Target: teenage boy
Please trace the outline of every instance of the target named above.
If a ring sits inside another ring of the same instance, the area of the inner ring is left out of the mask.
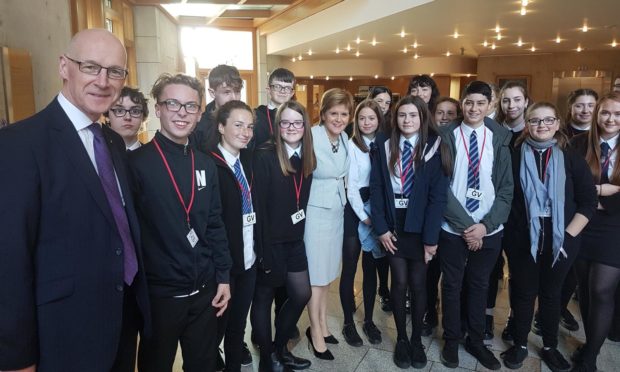
[[[501,367],[499,362],[483,343],[483,336],[485,328],[485,311],[490,274],[500,253],[503,224],[507,219],[512,201],[513,183],[509,145],[511,137],[510,132],[503,128],[493,120],[485,117],[493,93],[487,83],[475,80],[465,88],[462,100],[464,118],[462,123],[454,122],[442,128],[443,136],[449,147],[454,163],[446,213],[439,244],[441,248],[440,263],[443,279],[442,293],[444,338],[445,344],[441,354],[442,363],[451,369],[458,366],[458,342],[462,338],[460,313],[461,301],[460,295],[462,287],[466,292],[465,307],[467,336],[465,349],[487,368],[495,370]]]
[[[208,80],[209,84],[208,92],[213,99],[206,107],[199,122],[197,124],[191,139],[194,147],[206,153],[210,144],[217,143],[214,139],[216,123],[215,124],[214,112],[220,107],[226,103],[233,100],[239,100],[241,96],[241,91],[243,87],[243,81],[240,76],[238,69],[236,67],[228,65],[218,65],[209,72]]]
[[[138,216],[141,228],[149,295],[152,308],[153,336],[140,340],[139,371],[171,372],[178,344],[182,346],[184,371],[213,371],[216,367],[216,318],[225,311],[230,298],[229,273],[232,264],[221,214],[218,180],[215,165],[207,155],[190,148],[188,138],[199,118],[203,87],[197,79],[184,75],[162,74],[154,84],[151,94],[155,101],[155,112],[161,123],[161,130],[156,133],[152,141],[130,154],[130,167],[135,180]]]
[[[104,114],[111,128],[123,138],[125,145],[127,151],[134,151],[143,144],[138,140],[138,135],[149,113],[147,104],[148,100],[140,90],[126,86],[123,87],[119,98],[113,106]]]
[[[269,97],[269,101],[267,105],[260,105],[255,110],[256,120],[255,122],[254,143],[257,147],[261,145],[265,142],[273,139],[274,131],[279,129],[274,127],[275,123],[275,116],[277,109],[280,105],[289,101],[294,95],[295,76],[290,70],[283,68],[277,68],[270,74],[266,91]]]

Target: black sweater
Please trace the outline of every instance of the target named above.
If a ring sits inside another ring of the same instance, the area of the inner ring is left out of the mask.
[[[562,151],[564,158],[566,176],[565,191],[565,225],[569,224],[576,213],[579,213],[590,219],[594,213],[596,206],[596,192],[591,173],[583,157],[569,147]],[[512,206],[505,229],[503,244],[506,248],[530,249],[529,223],[527,217],[526,203],[520,180],[521,154],[522,143],[512,151],[512,167],[514,180],[514,196],[512,202]]]
[[[225,159],[220,150],[217,147],[214,151],[209,153],[216,165],[222,206],[222,218],[226,227],[229,249],[232,259],[232,266],[231,273],[238,274],[245,271],[243,230],[242,211],[242,196],[237,179],[228,164],[221,159]],[[240,159],[249,186],[252,187],[252,176],[250,152],[246,150],[241,150]]]
[[[266,105],[260,105],[255,110],[255,124],[253,142],[255,148],[260,148],[264,143],[268,141],[273,140],[273,131],[278,129],[276,126],[275,120],[277,108],[269,110]]]
[[[187,238],[189,231],[186,220],[186,214],[161,157],[152,141],[129,154],[130,167],[134,180],[134,191],[137,211],[141,229],[146,274],[150,293],[159,297],[169,297],[188,294],[198,289],[205,283],[214,279],[219,283],[228,283],[231,260],[223,222],[221,216],[222,212],[216,168],[211,159],[200,151],[194,151],[196,177],[195,197],[190,213],[190,223],[199,239],[196,246],[192,248]],[[165,156],[177,183],[181,194],[187,206],[190,199],[192,174],[191,147],[177,144],[157,132],[155,138]]]
[[[205,153],[209,153],[207,147],[215,133],[213,130],[213,126],[215,126],[215,119],[214,115],[216,110],[215,101],[211,101],[205,108],[205,110],[190,137],[190,142],[193,147]]]
[[[299,188],[300,172],[296,174],[285,177],[282,172],[273,146],[259,150],[254,155],[254,185],[252,189],[253,197],[257,210],[257,222],[255,232],[256,250],[261,269],[266,271],[272,269],[273,253],[271,249],[272,244],[301,241],[304,235],[305,219],[296,224],[292,223],[291,215],[297,211],[295,186],[293,176],[297,181]],[[299,208],[306,211],[312,179],[312,175],[302,180]],[[293,165],[300,166],[300,161],[293,161]]]

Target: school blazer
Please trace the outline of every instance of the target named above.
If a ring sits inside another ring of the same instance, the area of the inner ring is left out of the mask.
[[[441,137],[430,135],[424,147],[424,156],[419,167],[415,168],[413,189],[410,196],[403,229],[408,232],[421,234],[423,243],[427,245],[437,245],[441,226],[446,205],[449,179],[443,170],[441,160],[440,149]],[[386,135],[379,133],[376,139],[378,154],[372,160],[370,183],[371,221],[376,234],[381,235],[389,231],[394,231],[396,210],[388,165],[389,157],[389,139]]]

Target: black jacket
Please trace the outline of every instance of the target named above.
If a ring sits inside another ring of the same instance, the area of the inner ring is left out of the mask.
[[[216,165],[219,184],[219,188],[222,206],[222,218],[226,228],[229,249],[232,260],[232,266],[231,273],[238,274],[245,271],[243,231],[242,210],[242,196],[238,182],[233,172],[225,161],[221,152],[216,148],[214,151],[209,153]],[[240,156],[240,160],[250,188],[253,186],[253,178],[251,166],[251,152],[242,149]]]
[[[208,146],[214,134],[213,127],[216,124],[214,115],[216,110],[215,105],[215,101],[212,101],[205,107],[205,111],[203,112],[201,117],[190,137],[190,143],[195,148],[205,153],[208,153]]]
[[[186,220],[186,214],[163,161],[153,141],[130,153],[130,166],[134,179],[135,188],[134,193],[141,230],[146,271],[150,294],[160,297],[169,297],[188,294],[199,288],[205,283],[214,279],[219,283],[228,283],[231,260],[224,226],[221,216],[222,212],[216,168],[212,160],[205,153],[193,151],[195,158],[195,197],[190,213],[190,223],[200,240],[193,249],[187,238],[189,231]],[[159,132],[154,136],[166,157],[186,205],[189,203],[192,188],[191,147],[174,143]]]
[[[274,134],[274,130],[279,130],[276,126],[275,120],[277,108],[269,110],[266,105],[260,105],[255,110],[255,119],[254,136],[252,141],[255,148],[260,148],[264,143],[273,139]]]

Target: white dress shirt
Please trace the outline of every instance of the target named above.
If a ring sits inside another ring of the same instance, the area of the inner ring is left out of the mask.
[[[611,179],[614,167],[615,163],[616,165],[617,151],[614,151],[617,145],[620,134],[616,134],[615,136],[610,139],[605,141],[602,137],[599,142],[601,145],[603,142],[607,142],[610,148],[610,156],[608,170],[608,178]]]
[[[298,147],[294,149],[290,147],[287,143],[285,143],[285,147],[287,151],[288,157],[289,159],[293,157],[294,154],[297,154],[301,160],[301,157],[302,143],[300,142]]]
[[[350,138],[349,142],[350,154],[350,160],[347,184],[347,198],[351,207],[361,222],[369,218],[368,214],[364,211],[364,203],[359,192],[360,188],[368,187],[370,178],[371,164],[369,152],[365,154]],[[369,149],[370,147],[370,143],[374,141],[362,136],[364,142]]]
[[[256,256],[254,250],[254,246],[253,233],[254,225],[247,225],[243,227],[244,257],[244,264],[245,270],[250,269],[256,260]],[[232,154],[225,149],[218,143],[218,148],[224,157],[225,160],[234,174],[234,166],[237,161],[240,157]],[[249,187],[249,183],[242,167],[241,168],[241,172],[246,181]]]
[[[407,164],[401,164],[401,160],[399,157],[399,160],[395,165],[393,172],[390,177],[391,181],[392,189],[394,194],[402,194],[401,173],[401,169],[406,169],[410,166],[412,168],[406,172],[415,172],[415,165],[408,166]],[[401,135],[399,140],[399,144],[401,159],[404,148],[404,142],[407,141],[411,144],[412,156],[412,161],[414,156],[419,139],[419,135],[417,133],[408,139]],[[389,143],[391,141],[386,141],[386,160],[388,163],[388,169],[389,167],[389,158],[390,160]]]
[[[511,127],[506,123],[504,121],[503,126],[503,127],[514,133],[515,132],[520,132],[524,130],[525,128],[525,121],[522,121],[522,122],[513,127]]]
[[[133,151],[141,147],[142,145],[139,140],[136,140],[134,143],[128,146],[126,146],[126,150],[131,151]]]
[[[491,130],[482,125],[474,129],[463,123],[454,130],[456,154],[454,161],[454,172],[450,189],[467,214],[471,216],[475,223],[479,223],[490,210],[493,204],[495,197],[495,190],[492,179],[493,166],[494,162],[493,133]],[[479,172],[480,190],[482,194],[478,209],[472,213],[467,210],[466,205],[466,193],[468,189],[467,182],[468,177],[469,161],[468,153],[470,145],[469,141],[471,133],[475,130],[477,136],[477,140],[480,162]],[[442,225],[442,229],[452,234],[461,235],[452,229],[446,221]],[[487,232],[487,236],[492,235],[503,229],[503,225],[500,225],[495,231]]]

